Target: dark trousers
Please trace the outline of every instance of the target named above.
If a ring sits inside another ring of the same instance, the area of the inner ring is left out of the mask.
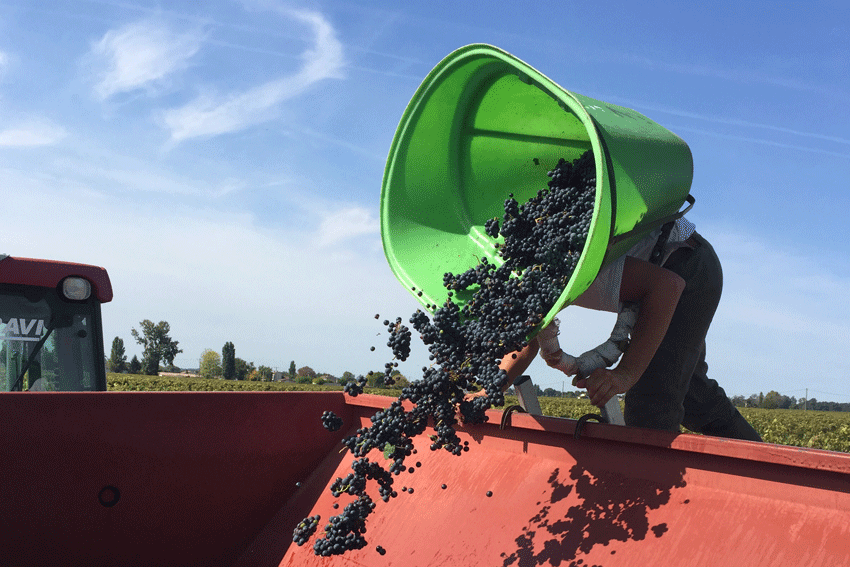
[[[722,288],[722,268],[713,247],[701,236],[694,232],[695,247],[676,250],[663,266],[684,278],[686,284],[664,339],[643,376],[626,394],[624,418],[627,425],[679,432],[682,424],[689,430],[715,436],[761,441],[760,437],[732,404],[719,384],[707,376],[706,349],[705,338],[720,299]]]

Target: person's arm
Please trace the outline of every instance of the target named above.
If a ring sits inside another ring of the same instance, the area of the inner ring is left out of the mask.
[[[624,393],[636,383],[644,373],[666,333],[679,299],[686,283],[681,277],[669,270],[651,263],[631,257],[625,257],[619,299],[639,303],[639,311],[629,346],[617,366],[613,369],[601,368],[596,370],[587,378],[576,382],[577,387],[586,388],[591,402],[598,407],[602,407],[615,395]]]
[[[537,339],[533,337],[525,348],[505,355],[500,363],[499,367],[507,372],[508,380],[501,390],[505,393],[508,390],[516,379],[524,372],[533,361],[537,354],[539,349],[539,345]],[[472,399],[473,397],[487,395],[483,389],[480,391],[466,395],[465,399]]]

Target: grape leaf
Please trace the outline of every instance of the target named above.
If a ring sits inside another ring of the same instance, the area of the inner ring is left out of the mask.
[[[385,459],[390,459],[392,455],[395,451],[395,446],[388,442],[384,445],[383,451],[383,455]]]

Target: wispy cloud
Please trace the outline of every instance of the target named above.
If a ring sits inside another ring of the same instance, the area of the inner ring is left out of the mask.
[[[98,192],[106,195],[111,194],[134,193],[140,196],[157,194],[180,198],[186,197],[199,199],[220,198],[245,188],[245,182],[231,177],[220,181],[212,181],[199,176],[181,174],[146,160],[116,153],[110,155],[98,153],[94,159],[75,157],[62,157],[57,159],[53,168],[46,167],[42,173],[53,175],[56,180],[62,178],[65,182],[74,181],[85,187],[91,187]]]
[[[764,145],[832,156],[844,158],[850,158],[850,154],[843,152],[833,151],[817,147],[805,146],[784,143],[762,138],[729,134],[684,126],[671,124],[667,126],[674,132],[684,131],[720,138],[759,144]]]
[[[291,359],[338,375],[347,370],[360,374],[383,366],[385,353],[371,353],[369,349],[383,329],[371,316],[379,310],[388,317],[407,316],[415,309],[415,302],[393,277],[380,250],[358,248],[342,254],[337,248],[319,248],[312,232],[284,226],[271,230],[259,228],[252,215],[192,207],[163,207],[153,204],[129,207],[123,196],[82,194],[66,180],[39,179],[29,171],[10,171],[0,167],[0,187],[16,187],[4,204],[8,210],[35,209],[41,211],[38,226],[64,227],[68,218],[74,218],[74,238],[57,239],[54,230],[33,230],[32,219],[25,215],[12,215],[4,227],[9,234],[3,245],[13,254],[85,262],[103,266],[110,272],[116,300],[104,306],[104,332],[110,341],[115,335],[130,341],[129,330],[145,318],[168,321],[184,352],[177,365],[192,367],[205,348],[219,349],[224,342],[234,340],[239,357],[271,366],[288,366]],[[414,369],[428,363],[426,350],[414,345],[415,357],[404,363]],[[328,354],[329,328],[344,334],[345,340],[336,343]],[[234,309],[209,309],[223,302]],[[161,281],[171,281],[174,285],[162,286]],[[305,326],[304,321],[321,322]]]
[[[363,235],[373,235],[377,237],[380,232],[378,220],[373,216],[371,211],[361,207],[352,207],[332,212],[323,217],[318,229],[317,246],[322,249],[352,238]]]
[[[198,28],[180,32],[175,30],[166,22],[159,19],[145,19],[106,33],[100,41],[93,45],[90,56],[93,63],[103,69],[99,74],[100,79],[94,87],[95,93],[102,101],[115,94],[145,88],[149,89],[161,83],[168,76],[187,67],[189,60],[198,52],[206,34]]]
[[[724,294],[735,294],[734,309],[729,309],[728,316],[757,327],[780,329],[789,333],[803,333],[843,338],[850,335],[850,325],[834,307],[850,303],[850,280],[846,275],[848,264],[845,260],[838,258],[826,265],[816,256],[782,248],[751,235],[726,227],[708,227],[724,268]],[[761,313],[765,316],[753,317],[749,313]],[[778,282],[767,287],[763,282]],[[842,332],[829,332],[839,328]]]
[[[620,97],[615,95],[605,96],[606,100],[635,109],[663,113],[685,118],[689,118],[719,124],[767,130],[820,140],[835,142],[846,145],[850,145],[850,139],[843,137],[827,135],[816,132],[802,131],[772,124],[767,124],[720,116],[702,114],[661,105],[653,104]]]
[[[735,382],[728,382],[727,393],[751,393],[760,389],[792,390],[800,384],[824,387],[850,372],[850,365],[844,355],[846,338],[850,333],[850,327],[841,308],[850,301],[850,283],[847,260],[834,255],[827,264],[814,253],[784,248],[751,234],[725,226],[713,226],[703,223],[703,228],[710,238],[723,264],[724,282],[723,296],[709,335],[714,352],[712,364],[716,375],[734,378]],[[740,374],[746,368],[746,377]]]
[[[65,129],[50,122],[41,120],[35,120],[8,127],[4,129],[0,129],[0,147],[33,147],[51,145],[57,142],[67,135]],[[0,66],[0,71],[2,71],[2,66]]]
[[[667,71],[687,75],[717,79],[745,84],[761,84],[804,92],[812,92],[832,96],[841,94],[832,89],[800,78],[766,73],[751,67],[741,67],[706,64],[681,63],[668,61],[632,53],[609,52],[607,57],[614,57],[619,61],[641,66],[649,69]]]
[[[0,77],[1,79],[9,64],[9,56],[4,52],[0,50]]]
[[[237,131],[273,118],[277,113],[279,104],[303,93],[317,82],[331,78],[341,78],[344,61],[342,44],[337,40],[333,27],[320,13],[303,11],[282,11],[288,16],[309,26],[313,32],[316,43],[301,54],[303,66],[293,75],[271,81],[223,98],[207,95],[201,96],[183,107],[164,111],[162,121],[171,134],[172,143],[199,137],[208,137]]]

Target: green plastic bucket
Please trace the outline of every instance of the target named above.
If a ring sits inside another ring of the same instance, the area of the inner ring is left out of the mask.
[[[693,168],[691,153],[684,140],[636,111],[567,91],[528,64],[491,45],[475,44],[453,51],[429,73],[406,108],[392,142],[384,174],[381,197],[381,232],[385,255],[396,277],[424,306],[441,304],[447,299],[442,277],[445,272],[460,273],[476,265],[484,257],[500,266],[496,242],[483,230],[486,220],[503,216],[503,202],[511,192],[521,204],[548,185],[548,174],[561,158],[573,160],[592,148],[597,172],[595,207],[585,248],[570,281],[543,322],[547,325],[558,312],[585,291],[605,264],[623,254],[646,233],[685,212],[677,212],[689,197]]]

